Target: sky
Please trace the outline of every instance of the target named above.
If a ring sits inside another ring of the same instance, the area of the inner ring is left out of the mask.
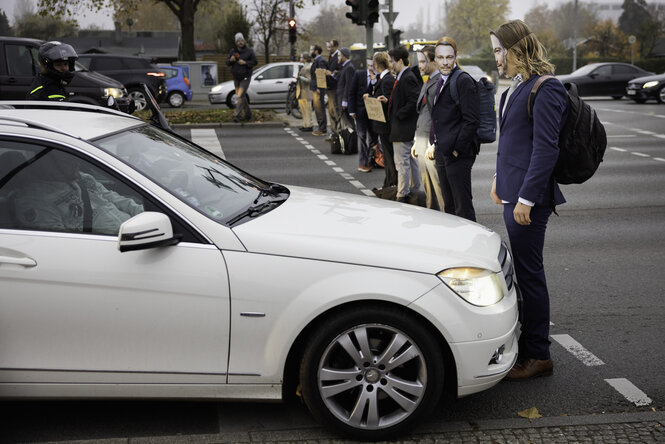
[[[394,24],[395,28],[406,30],[410,24],[416,22],[421,11],[424,13],[436,14],[443,0],[393,0],[393,8],[398,14]],[[103,29],[112,29],[113,27],[111,16],[103,13],[95,14],[91,12],[85,12],[79,19],[79,23],[82,29],[94,24]],[[537,4],[539,0],[510,0],[511,12],[509,19],[519,18],[522,19],[527,11]],[[12,24],[15,13],[15,7],[18,2],[31,1],[36,6],[36,0],[0,0],[0,7],[5,13]],[[312,7],[311,2],[306,1],[307,8],[298,12],[304,21],[313,18],[317,13],[317,6]],[[564,0],[550,0],[547,4],[551,7],[563,1]],[[343,0],[324,0],[331,4],[337,2],[342,3]],[[239,0],[243,3],[248,4],[249,0]],[[545,3],[545,0],[540,0],[541,5]],[[382,4],[386,0],[381,0]]]

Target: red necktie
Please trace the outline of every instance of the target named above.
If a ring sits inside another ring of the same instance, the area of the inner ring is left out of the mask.
[[[397,78],[393,85],[389,99],[388,111],[388,115],[390,115],[390,110],[392,102],[392,97],[397,84],[399,80]]]

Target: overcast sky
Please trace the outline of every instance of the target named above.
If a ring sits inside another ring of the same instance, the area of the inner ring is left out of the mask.
[[[428,12],[433,15],[438,13],[438,9],[444,0],[393,0],[393,8],[398,14],[394,24],[395,28],[406,30],[410,24],[416,22],[418,19],[420,11]],[[88,11],[82,16],[78,17],[80,26],[84,28],[94,24],[103,29],[112,29],[113,27],[111,16],[103,13],[95,14]],[[510,0],[511,12],[509,19],[518,18],[522,19],[527,11],[537,4],[545,4],[545,0]],[[36,0],[0,0],[0,7],[5,13],[12,24],[15,13],[15,5],[19,2],[31,1],[36,6]],[[299,11],[299,15],[306,21],[317,15],[318,7],[312,7],[310,1],[306,0],[307,7],[303,10]],[[560,3],[564,0],[549,0],[547,3],[550,8]],[[342,4],[343,0],[325,0],[330,4],[338,2]],[[240,0],[241,3],[248,4],[249,0]],[[381,0],[382,4],[386,0]]]

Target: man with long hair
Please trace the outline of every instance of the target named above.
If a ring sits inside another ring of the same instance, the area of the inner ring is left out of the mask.
[[[513,79],[512,85],[501,97],[499,112],[500,133],[495,177],[491,189],[491,197],[494,202],[503,206],[503,215],[513,254],[517,279],[523,297],[521,330],[518,360],[507,376],[507,380],[523,380],[553,374],[553,364],[549,348],[550,305],[543,264],[543,250],[547,223],[555,205],[563,204],[565,200],[553,177],[553,171],[559,154],[558,140],[567,112],[567,91],[557,79],[550,79],[543,83],[533,106],[533,118],[529,119],[527,107],[530,91],[539,77],[554,72],[554,66],[547,61],[545,49],[525,23],[519,20],[513,20],[502,25],[490,34],[493,50],[499,73]]]

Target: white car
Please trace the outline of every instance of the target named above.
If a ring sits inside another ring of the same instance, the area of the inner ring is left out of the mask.
[[[268,183],[246,173],[188,141],[127,114],[88,105],[20,101],[0,103],[0,399],[161,398],[280,400],[299,391],[313,415],[342,434],[359,439],[387,439],[409,430],[436,405],[446,387],[457,397],[491,388],[503,378],[517,358],[518,303],[510,255],[498,234],[478,224],[431,210],[370,197]]]
[[[250,84],[247,91],[247,96],[250,104],[280,104],[285,107],[289,85],[297,80],[298,74],[303,65],[297,62],[283,62],[279,63],[271,63],[254,70]],[[226,81],[211,88],[208,96],[210,104],[225,104],[230,108],[235,108],[237,105],[237,99],[234,86],[233,81]]]

